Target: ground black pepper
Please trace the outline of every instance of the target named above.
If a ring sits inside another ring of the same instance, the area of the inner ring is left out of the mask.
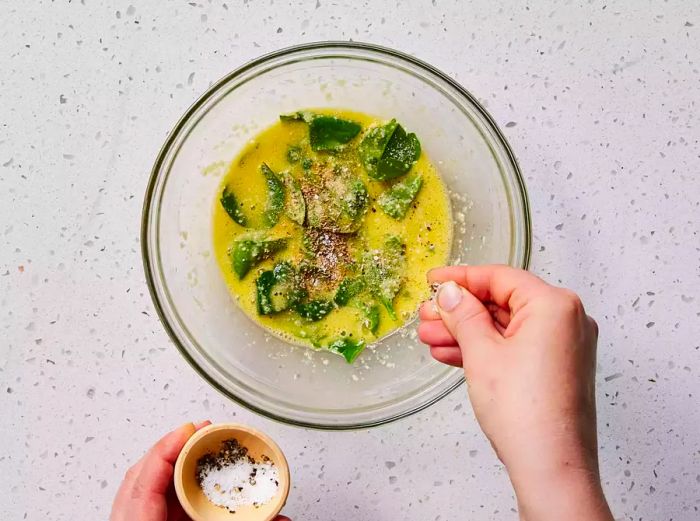
[[[197,481],[201,488],[204,474],[210,469],[214,469],[221,470],[224,466],[238,462],[246,458],[250,464],[254,464],[255,460],[248,455],[248,449],[239,444],[238,440],[234,439],[230,439],[222,442],[220,450],[216,454],[208,453],[199,458],[197,462],[196,473]]]

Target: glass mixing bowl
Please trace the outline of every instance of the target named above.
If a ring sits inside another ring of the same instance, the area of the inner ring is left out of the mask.
[[[245,316],[230,297],[212,253],[212,209],[225,168],[249,139],[277,120],[279,114],[310,107],[342,107],[396,120],[418,135],[423,148],[439,170],[451,194],[454,223],[452,263],[502,263],[527,268],[530,250],[530,220],[525,185],[510,147],[490,116],[473,96],[449,77],[422,61],[393,50],[360,43],[322,42],[279,50],[247,64],[217,82],[187,110],[168,137],[155,163],[145,197],[142,225],[142,248],[147,282],[161,321],[182,355],[212,385],[233,400],[271,418],[296,425],[327,429],[344,429],[374,426],[415,413],[444,397],[463,382],[463,371],[432,361],[428,349],[417,341],[414,322],[382,340],[374,349],[367,349],[352,366],[336,355],[291,345],[268,333]]]

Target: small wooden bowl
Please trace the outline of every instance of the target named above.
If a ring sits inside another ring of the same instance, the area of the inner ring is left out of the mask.
[[[285,457],[278,445],[264,433],[244,425],[226,423],[210,425],[197,431],[186,443],[177,460],[174,471],[174,482],[177,496],[187,515],[194,521],[271,521],[277,516],[286,503],[290,487],[290,476],[289,467]],[[267,456],[277,468],[279,475],[279,487],[277,495],[268,502],[258,507],[251,506],[241,506],[233,513],[210,502],[196,480],[197,461],[205,454],[218,452],[222,442],[234,438],[248,450],[250,456],[259,461],[263,455]]]

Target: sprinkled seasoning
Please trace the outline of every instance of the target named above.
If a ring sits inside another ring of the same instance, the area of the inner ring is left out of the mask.
[[[314,229],[310,229],[305,232],[304,240],[310,256],[314,261],[302,266],[302,277],[305,288],[312,294],[319,289],[336,286],[346,274],[349,265],[352,261],[348,248],[348,235]]]
[[[441,283],[436,282],[430,283],[430,297],[429,301],[431,305],[432,311],[437,314],[439,311],[437,305],[437,293]]]
[[[253,458],[248,455],[248,449],[240,445],[236,438],[223,441],[218,454],[207,453],[198,460],[196,470],[196,480],[209,500],[214,504],[235,513],[235,508],[251,505],[258,507],[272,499],[277,493],[279,486],[279,476],[278,471],[274,464],[268,457],[263,455],[260,462],[256,462]]]

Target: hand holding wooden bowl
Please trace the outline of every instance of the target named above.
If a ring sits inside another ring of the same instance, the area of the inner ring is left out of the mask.
[[[179,455],[175,467],[174,480],[177,496],[184,510],[193,521],[272,521],[285,505],[290,487],[290,476],[289,467],[285,457],[278,445],[265,434],[248,426],[227,423],[207,426],[194,434],[188,441]],[[270,461],[278,471],[278,485],[276,494],[268,501],[258,506],[250,505],[237,506],[234,513],[227,508],[214,504],[208,498],[197,479],[198,463],[202,457],[208,454],[215,455],[220,451],[225,441],[236,439],[239,445],[248,449],[248,455],[256,461]]]

